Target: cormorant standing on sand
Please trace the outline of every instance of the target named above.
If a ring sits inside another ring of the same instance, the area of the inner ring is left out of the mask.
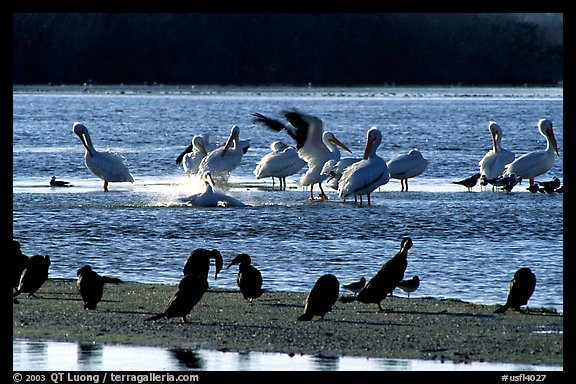
[[[378,272],[359,293],[355,296],[350,297],[346,296],[342,296],[342,301],[346,303],[354,301],[359,301],[363,303],[374,303],[378,305],[379,311],[383,311],[381,305],[381,301],[385,299],[387,295],[391,294],[402,280],[407,266],[407,254],[413,243],[410,238],[404,238],[401,242],[401,249],[393,258],[386,262]]]
[[[165,308],[163,313],[145,319],[145,321],[150,321],[165,318],[182,317],[184,322],[187,322],[187,316],[195,305],[199,302],[209,287],[208,280],[208,276],[210,265],[210,259],[215,259],[216,265],[215,280],[223,265],[223,259],[221,253],[216,249],[210,250],[199,248],[192,251],[190,255],[187,259],[184,266],[184,276],[180,281],[178,290],[173,294]]]
[[[504,313],[510,308],[519,311],[521,306],[526,304],[535,290],[536,282],[536,277],[529,268],[521,268],[516,271],[509,287],[506,304],[505,304],[494,311],[494,313]]]
[[[239,264],[239,271],[237,277],[237,284],[245,300],[252,304],[254,298],[259,298],[262,294],[262,277],[260,272],[258,269],[251,265],[251,257],[247,254],[242,253],[236,256],[228,266],[227,268],[235,264]]]
[[[29,261],[29,257],[23,254],[21,250],[20,242],[13,240],[12,245],[12,266],[13,270],[12,279],[12,285],[14,289],[17,289],[20,283],[21,276]]]
[[[318,279],[309,294],[306,300],[303,314],[297,319],[300,321],[308,321],[312,320],[314,316],[320,316],[323,320],[325,314],[331,310],[338,298],[339,292],[339,282],[335,276],[331,274],[325,274]]]
[[[165,318],[182,317],[183,322],[187,323],[187,316],[195,305],[198,303],[208,288],[208,284],[207,280],[199,274],[193,273],[183,277],[179,284],[178,290],[173,294],[165,308],[163,313],[145,319],[145,321],[151,321]]]
[[[48,278],[48,272],[50,264],[50,260],[49,256],[34,255],[30,259],[26,267],[22,273],[17,291],[12,295],[15,297],[22,293],[28,293],[29,297],[35,296],[35,292],[39,289]]]
[[[104,279],[99,274],[92,270],[91,265],[86,265],[77,270],[77,286],[80,294],[84,302],[84,309],[88,309],[95,310],[103,295],[104,283]]]

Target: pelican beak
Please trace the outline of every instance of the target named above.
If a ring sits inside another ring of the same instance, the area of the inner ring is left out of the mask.
[[[84,133],[81,133],[79,136],[82,142],[82,143],[86,149],[86,150],[93,158],[93,155],[89,148],[88,144],[87,146],[87,141]]]
[[[547,128],[546,131],[547,136],[551,139],[552,145],[557,155],[559,156],[558,148],[557,146],[557,142],[555,138],[554,132],[553,132],[552,128]]]
[[[496,130],[492,129],[491,130],[491,134],[493,146],[493,151],[496,152],[498,151],[497,144],[497,134]]]
[[[335,137],[334,137],[330,139],[330,143],[331,142],[335,145],[337,145],[344,149],[345,150],[351,153],[353,152],[346,146],[346,145],[341,142]]]
[[[374,144],[375,139],[373,138],[369,138],[366,143],[366,145],[363,157],[364,160],[368,159],[369,156],[372,150],[372,148]]]
[[[224,156],[233,142],[237,139],[237,135],[234,131],[229,137],[226,143],[221,156]]]

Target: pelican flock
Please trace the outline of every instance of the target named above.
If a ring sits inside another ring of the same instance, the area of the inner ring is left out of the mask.
[[[109,182],[134,182],[134,179],[124,162],[124,158],[118,154],[110,151],[104,152],[98,152],[94,147],[89,132],[85,125],[79,122],[75,122],[73,126],[73,132],[78,135],[86,150],[84,158],[86,167],[96,176],[105,181],[103,187],[104,191],[108,191],[108,186]]]
[[[299,179],[301,186],[310,186],[310,199],[314,201],[313,188],[314,184],[318,184],[320,190],[319,199],[328,199],[323,190],[321,183],[327,178],[328,174],[322,174],[322,170],[326,162],[332,159],[339,160],[340,154],[335,145],[339,146],[347,151],[351,152],[346,145],[341,142],[331,133],[324,131],[323,121],[317,117],[295,111],[284,112],[284,116],[288,121],[287,125],[258,113],[252,114],[255,118],[255,122],[263,124],[267,127],[277,132],[284,130],[296,141],[296,147],[298,154],[308,165],[308,171]]]

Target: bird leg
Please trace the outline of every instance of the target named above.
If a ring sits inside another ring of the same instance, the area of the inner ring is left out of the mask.
[[[379,312],[384,312],[384,309],[382,307],[380,302],[377,303],[379,310]]]
[[[108,181],[106,180],[105,179],[103,187],[105,192],[108,192]]]
[[[370,193],[368,193],[367,196],[368,203],[366,204],[371,205],[371,202]]]
[[[321,193],[317,196],[321,199],[324,200],[328,200],[328,198],[326,194],[325,194],[321,185],[321,183],[318,183],[319,187],[321,191]]]

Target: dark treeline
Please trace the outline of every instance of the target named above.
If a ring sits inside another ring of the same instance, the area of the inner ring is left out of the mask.
[[[81,83],[92,81],[102,84],[178,83],[183,84],[311,84],[318,85],[441,84],[553,84],[563,80],[563,64],[562,15],[542,15],[542,21],[503,14],[219,14],[212,13],[184,14],[23,14],[13,14],[13,84],[51,83]]]

